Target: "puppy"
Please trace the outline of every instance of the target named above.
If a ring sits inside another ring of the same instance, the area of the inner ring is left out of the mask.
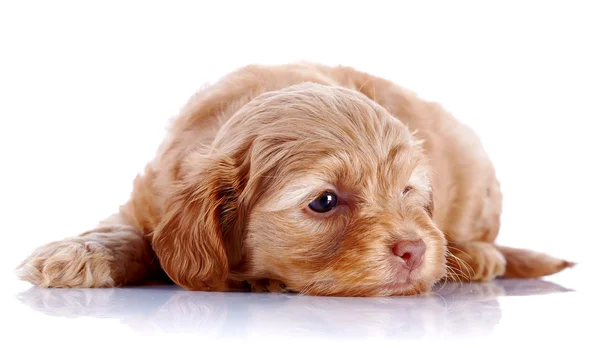
[[[153,160],[134,181],[130,200],[92,231],[40,247],[17,268],[21,278],[41,287],[113,287],[142,282],[164,272],[173,282],[189,290],[228,291],[250,286],[254,291],[290,291],[313,295],[364,296],[410,295],[425,292],[441,279],[487,281],[497,277],[538,277],[558,272],[573,263],[531,251],[494,245],[499,230],[502,198],[494,169],[476,134],[436,104],[420,100],[416,95],[387,80],[349,68],[304,63],[279,66],[248,66],[229,74],[215,84],[197,93],[171,124],[170,131]]]

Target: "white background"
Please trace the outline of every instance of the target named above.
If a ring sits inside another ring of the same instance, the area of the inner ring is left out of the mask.
[[[330,64],[345,64],[391,80],[420,94],[424,98],[441,102],[452,113],[477,131],[495,164],[505,198],[500,243],[539,250],[579,262],[578,268],[594,270],[597,260],[600,181],[599,161],[600,137],[597,126],[600,115],[600,13],[593,1],[518,1],[370,2],[303,1],[299,2],[220,2],[38,1],[1,1],[0,8],[0,226],[3,237],[0,268],[3,284],[10,284],[3,298],[13,297],[14,290],[28,287],[16,281],[12,270],[32,249],[40,244],[80,233],[113,212],[127,200],[133,178],[153,156],[168,122],[196,89],[247,63],[284,63],[304,60]],[[30,313],[18,313],[21,324]],[[19,310],[14,303],[5,310]]]

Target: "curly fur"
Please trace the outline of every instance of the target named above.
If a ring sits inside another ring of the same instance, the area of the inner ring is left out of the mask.
[[[39,247],[19,268],[20,277],[42,287],[114,287],[138,282],[162,272],[182,287],[193,290],[227,291],[249,284],[255,291],[292,291],[315,295],[362,296],[410,295],[426,291],[442,278],[486,281],[501,276],[537,277],[559,271],[572,263],[525,250],[495,246],[500,224],[502,194],[492,165],[475,133],[436,104],[428,102],[387,80],[348,68],[305,63],[279,66],[246,66],[197,93],[172,123],[169,133],[153,160],[135,180],[130,200],[94,231]],[[403,270],[400,259],[391,252],[394,242],[420,239],[426,244],[422,263],[415,270]],[[306,206],[324,190],[336,191],[341,203],[332,213],[314,214]]]

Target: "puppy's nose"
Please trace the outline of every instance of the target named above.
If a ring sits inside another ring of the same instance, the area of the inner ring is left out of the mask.
[[[407,241],[400,241],[395,244],[392,248],[394,254],[399,257],[403,260],[405,266],[411,270],[417,268],[422,262],[426,247],[425,243],[420,239],[419,240]]]

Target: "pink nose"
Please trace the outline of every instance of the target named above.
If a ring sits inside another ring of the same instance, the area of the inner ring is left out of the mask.
[[[394,254],[399,257],[403,260],[405,266],[411,270],[417,268],[422,262],[426,247],[425,243],[420,239],[419,240],[409,241],[401,241],[396,243],[392,248]]]

